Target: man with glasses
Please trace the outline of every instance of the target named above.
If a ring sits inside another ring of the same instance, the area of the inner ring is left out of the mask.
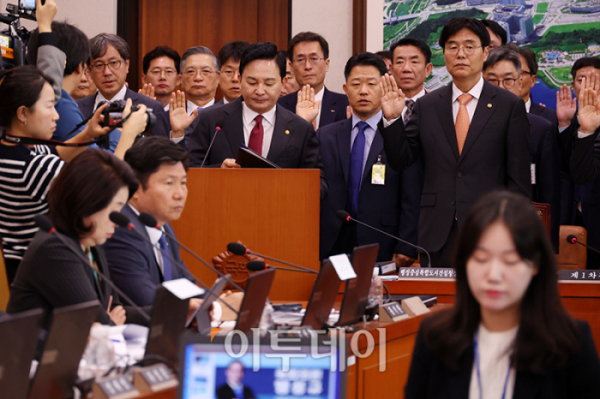
[[[175,89],[181,82],[181,76],[178,70],[180,63],[180,57],[177,51],[166,46],[158,46],[153,50],[146,54],[143,59],[143,72],[142,79],[146,85],[150,85],[151,89],[150,92],[154,93],[154,97],[163,104],[165,112],[169,112],[169,104],[171,96]]]
[[[313,125],[315,130],[328,124],[347,118],[346,110],[349,104],[346,95],[329,91],[324,84],[325,76],[329,69],[329,49],[328,42],[319,34],[312,32],[301,32],[294,36],[288,46],[288,55],[291,62],[294,75],[301,88],[309,84],[313,105],[319,109],[307,118]],[[286,95],[279,100],[279,104],[289,110],[296,113],[299,91]]]
[[[169,117],[165,112],[162,104],[130,89],[125,85],[129,69],[129,48],[127,42],[118,36],[113,34],[101,33],[90,40],[90,63],[91,77],[98,89],[97,93],[77,101],[80,110],[85,118],[93,114],[101,102],[106,101],[112,102],[120,100],[125,101],[131,98],[133,105],[144,104],[156,117],[156,123],[152,130],[152,134],[161,136],[170,137]],[[114,131],[111,135],[111,140],[116,136],[120,132]]]
[[[191,115],[195,110],[199,111],[215,104],[215,95],[219,83],[220,69],[219,62],[210,49],[202,46],[196,46],[188,49],[183,53],[181,62],[182,88],[187,100],[186,107],[188,114]]]
[[[241,94],[241,77],[239,71],[239,66],[242,54],[250,45],[250,43],[245,41],[234,41],[226,44],[221,48],[218,54],[218,59],[221,66],[220,71],[219,86],[224,97],[216,104],[226,104],[231,102],[238,98]]]
[[[551,122],[539,116],[529,113],[528,118],[531,126],[530,139],[532,200],[539,203],[546,203],[551,205],[551,239],[556,252],[558,252],[559,244],[560,214],[560,180],[559,176],[560,156],[555,128]],[[483,76],[489,82],[505,89],[518,96],[522,90],[523,80],[522,68],[520,58],[515,46],[507,45],[490,51],[488,58],[483,67]]]
[[[482,22],[472,18],[459,17],[451,20],[442,30],[439,43],[443,50],[446,68],[452,78],[452,83],[416,100],[412,115],[405,126],[402,117],[406,107],[404,94],[391,76],[384,76],[383,81],[385,95],[382,101],[383,119],[378,127],[384,139],[384,146],[390,165],[397,170],[405,169],[423,155],[425,170],[419,225],[419,244],[431,253],[433,266],[450,267],[449,256],[458,231],[471,207],[483,194],[496,189],[508,189],[531,197],[529,141],[529,126],[523,101],[507,91],[485,81],[482,76],[483,64],[488,57],[489,34]]]

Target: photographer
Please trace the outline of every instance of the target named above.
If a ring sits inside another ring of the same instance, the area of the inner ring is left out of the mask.
[[[58,173],[64,165],[64,161],[69,161],[87,148],[86,146],[52,148],[45,145],[39,145],[35,141],[51,140],[59,116],[54,107],[55,98],[50,79],[33,66],[22,66],[0,71],[0,127],[4,128],[4,135],[0,144],[0,199],[3,209],[0,213],[0,228],[8,278],[11,283],[24,252],[38,229],[33,220],[34,215],[46,213],[48,208],[46,199],[49,183]],[[145,130],[147,118],[144,106],[129,116],[131,105],[129,100],[125,111],[126,119],[123,128],[122,137],[114,154],[122,159],[125,152],[133,143],[138,134]],[[85,129],[67,143],[77,143],[86,142],[107,133],[108,129],[100,126],[101,114],[106,106],[102,106],[96,112]],[[19,137],[20,144],[11,143],[8,139]]]

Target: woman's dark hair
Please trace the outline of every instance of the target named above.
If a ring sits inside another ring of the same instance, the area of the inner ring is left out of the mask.
[[[440,35],[439,44],[442,49],[445,49],[446,42],[454,35],[465,28],[470,30],[480,38],[482,48],[490,45],[490,38],[489,33],[485,25],[481,21],[474,18],[460,17],[455,17],[444,26]]]
[[[242,55],[239,68],[240,75],[243,75],[244,68],[251,62],[257,60],[275,60],[279,69],[281,80],[286,76],[286,67],[287,61],[284,55],[279,52],[276,45],[269,42],[264,43],[254,43],[247,48]]]
[[[43,87],[45,83],[53,83],[51,79],[46,76],[34,66],[20,66],[5,70],[0,70],[0,126],[5,127],[9,127],[18,110],[22,106],[32,108],[38,100]]]
[[[458,235],[453,264],[456,271],[456,302],[453,308],[440,314],[432,320],[424,332],[426,344],[436,351],[444,362],[452,369],[458,369],[458,359],[468,350],[472,350],[473,338],[481,320],[480,306],[470,290],[467,279],[467,263],[478,245],[481,237],[488,227],[496,222],[502,222],[509,231],[519,256],[524,260],[529,261],[539,270],[532,279],[522,299],[520,323],[511,358],[512,365],[517,369],[540,373],[549,361],[564,365],[579,348],[580,336],[578,328],[561,303],[558,292],[557,262],[548,235],[539,216],[529,200],[519,194],[503,191],[496,191],[485,195],[473,205]]]
[[[128,164],[108,152],[100,150],[86,150],[66,165],[52,183],[48,194],[49,216],[57,230],[70,236],[79,237],[92,231],[94,226],[85,226],[83,219],[107,207],[122,187],[127,187],[129,191],[128,199],[134,194],[138,187],[137,179]]]

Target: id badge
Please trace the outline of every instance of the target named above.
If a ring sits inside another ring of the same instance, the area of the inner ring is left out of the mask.
[[[372,177],[371,184],[376,185],[384,185],[385,183],[385,165],[381,163],[381,156],[379,156],[378,161],[377,163],[373,165],[372,170]]]

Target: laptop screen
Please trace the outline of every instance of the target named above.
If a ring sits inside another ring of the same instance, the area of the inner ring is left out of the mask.
[[[316,346],[311,350],[311,345],[298,345],[291,347],[278,346],[273,348],[269,345],[248,346],[246,353],[239,345],[188,343],[183,350],[184,358],[179,395],[179,399],[230,398],[282,399],[290,398],[340,399],[345,386],[345,372],[340,350],[326,346]]]

